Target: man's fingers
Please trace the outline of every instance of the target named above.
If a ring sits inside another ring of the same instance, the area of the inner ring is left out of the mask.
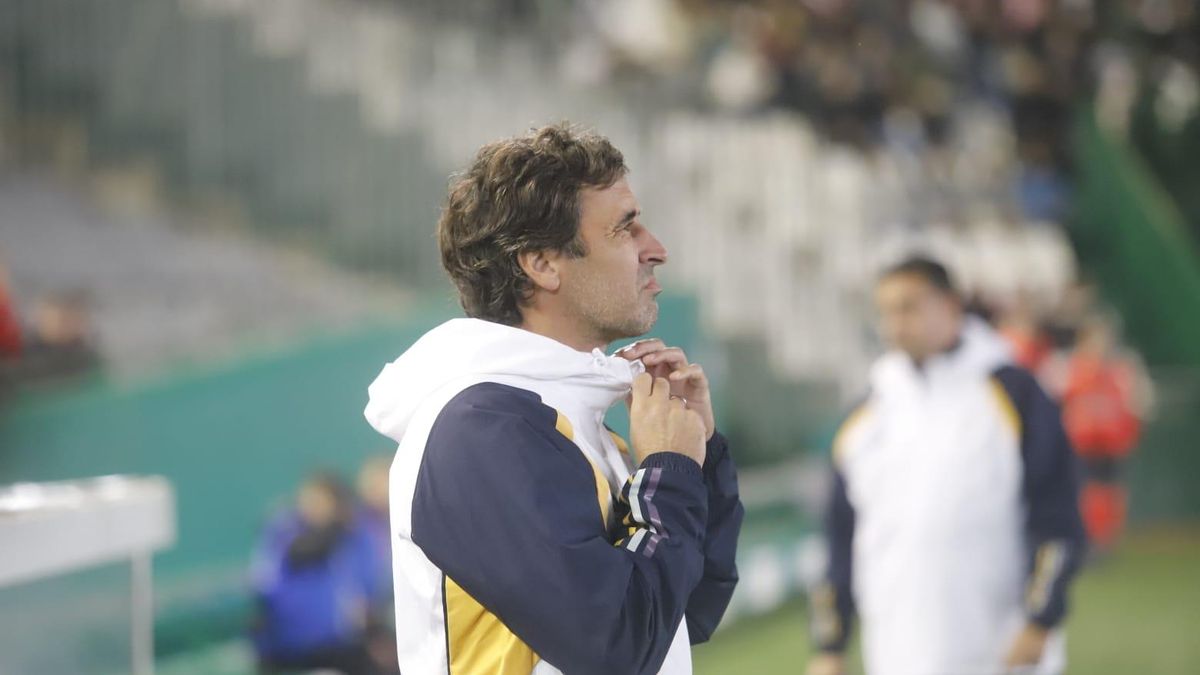
[[[660,339],[655,338],[638,341],[620,350],[615,354],[629,360],[637,360],[648,354],[665,348],[665,344]]]
[[[632,387],[632,400],[637,401],[666,401],[669,396],[669,381],[662,377],[656,378],[647,372],[635,376]]]
[[[671,372],[667,377],[673,382],[682,382],[688,380],[692,380],[698,382],[703,382],[706,378],[702,366],[699,364],[690,364]]]
[[[670,394],[670,389],[669,380],[659,377],[653,379],[653,390],[650,395],[652,399],[656,399],[660,401],[668,401]]]
[[[664,364],[673,369],[678,369],[688,365],[686,354],[679,348],[674,347],[670,348],[664,348],[641,357],[643,362],[648,367],[656,365]]]
[[[682,349],[678,347],[667,347],[663,345],[644,354],[643,359],[649,359],[655,361],[661,361],[667,359],[675,360],[679,358],[684,357],[684,353]]]
[[[652,391],[654,378],[648,373],[642,373],[634,378],[632,389],[632,396],[633,400],[645,399],[650,396]]]

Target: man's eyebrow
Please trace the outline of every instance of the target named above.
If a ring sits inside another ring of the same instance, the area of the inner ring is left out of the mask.
[[[641,214],[641,209],[631,209],[623,215],[623,217],[616,223],[615,227],[620,227],[631,222]]]

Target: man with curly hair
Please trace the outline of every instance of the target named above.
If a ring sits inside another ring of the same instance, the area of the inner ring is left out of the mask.
[[[691,673],[690,644],[708,639],[725,611],[737,579],[734,557],[742,516],[733,461],[715,425],[707,376],[679,350],[649,339],[609,356],[605,349],[614,340],[645,334],[657,322],[659,285],[654,273],[668,253],[643,222],[621,153],[605,138],[561,124],[483,146],[470,168],[453,182],[437,228],[443,266],[456,285],[466,316],[433,329],[384,370],[371,386],[366,416],[375,428],[400,443],[390,474],[398,651],[403,673]],[[631,444],[604,427],[605,410],[624,398],[630,406]]]

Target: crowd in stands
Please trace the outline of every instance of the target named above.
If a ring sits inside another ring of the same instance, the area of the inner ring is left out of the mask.
[[[1127,138],[1174,201],[1196,238],[1200,239],[1200,192],[1194,189],[1200,182],[1200,5],[1186,0],[1151,2],[1144,0],[1133,4],[1125,42],[1110,42],[1102,54],[1097,102],[1102,121],[1112,131]]]
[[[1071,128],[1079,107],[1099,91],[1122,116],[1141,111],[1152,119],[1140,120],[1134,138],[1164,176],[1198,176],[1195,150],[1200,142],[1200,12],[1191,0],[1000,0],[832,0],[733,2],[710,0],[649,0],[598,4],[590,18],[600,27],[603,48],[588,51],[597,65],[577,69],[586,73],[642,73],[670,82],[696,66],[699,98],[713,109],[746,113],[781,108],[803,113],[827,139],[865,149],[888,148],[917,156],[930,170],[947,161],[947,147],[969,143],[971,111],[980,105],[1007,117],[1006,162],[997,168],[1006,176],[1008,194],[1028,220],[1062,221],[1068,214],[1072,169]],[[1161,123],[1175,130],[1165,136],[1149,129]],[[1181,152],[1171,139],[1184,139],[1193,152]],[[1179,197],[1191,205],[1195,192],[1179,190]],[[1135,100],[1149,102],[1134,111]]]

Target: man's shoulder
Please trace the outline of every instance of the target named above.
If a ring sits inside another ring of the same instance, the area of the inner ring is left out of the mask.
[[[990,373],[991,377],[1001,382],[1015,386],[1028,387],[1037,383],[1036,377],[1030,371],[1023,367],[1012,363],[1004,363],[993,369]]]
[[[533,413],[551,409],[543,403],[540,396],[535,392],[510,385],[488,381],[476,383],[466,387],[447,402],[444,410],[456,410],[477,409],[510,414]]]
[[[990,374],[990,379],[1001,386],[1011,400],[1018,408],[1022,408],[1045,397],[1040,385],[1035,375],[1028,370],[1018,365],[1006,363],[992,370]]]
[[[558,415],[557,411],[543,403],[540,395],[532,391],[509,385],[495,382],[479,382],[466,387],[449,400],[438,415],[438,423],[455,425],[470,419],[489,418],[498,420],[519,418],[538,428],[543,427],[554,429]]]
[[[501,477],[520,482],[531,475],[554,476],[554,480],[575,480],[582,476],[591,485],[592,473],[584,456],[560,424],[558,411],[544,403],[537,393],[519,387],[493,382],[480,382],[468,386],[453,396],[437,416],[426,440],[422,462],[423,470],[432,471],[448,470],[459,477],[467,467],[475,475],[487,474],[491,480]],[[567,458],[567,466],[551,459],[555,457]],[[562,474],[564,466],[570,468]]]

